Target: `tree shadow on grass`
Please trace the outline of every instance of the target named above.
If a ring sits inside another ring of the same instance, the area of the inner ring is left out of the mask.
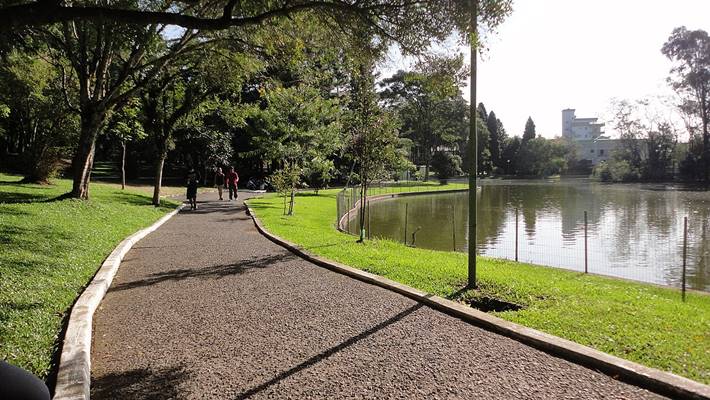
[[[284,253],[282,254],[273,255],[262,257],[257,257],[230,264],[216,265],[203,267],[176,269],[152,274],[141,280],[123,283],[114,286],[109,289],[109,292],[128,290],[141,287],[145,287],[169,281],[179,281],[192,278],[205,279],[219,279],[228,276],[243,274],[255,269],[261,269],[270,267],[276,264],[298,258],[292,253]]]
[[[132,399],[136,400],[163,399],[175,399],[180,398],[179,386],[188,379],[189,375],[183,366],[156,369],[155,370],[142,368],[118,373],[111,373],[98,378],[92,377],[91,386],[91,399]]]
[[[71,242],[74,238],[67,231],[55,226],[43,224],[34,225],[30,228],[16,226],[4,224],[0,224],[0,243],[3,247],[3,250],[12,251],[24,251],[35,254],[40,254],[55,258],[64,254],[66,250],[72,246]],[[47,254],[47,243],[52,243],[52,254]],[[13,267],[9,263],[8,267]],[[3,255],[0,255],[1,260]],[[36,239],[41,238],[41,240]]]
[[[140,206],[148,206],[152,205],[152,198],[142,195],[134,193],[130,193],[117,191],[111,195],[118,200],[128,204]]]
[[[0,204],[17,204],[40,203],[47,203],[64,200],[71,197],[69,193],[56,196],[51,196],[45,193],[34,193],[12,192],[0,192]]]
[[[246,399],[256,395],[283,381],[291,376],[307,369],[352,346],[374,334],[400,321],[424,306],[422,303],[417,303],[386,320],[357,335],[350,338],[333,347],[330,348],[289,369],[283,371],[268,381],[260,384],[238,395],[235,399]]]

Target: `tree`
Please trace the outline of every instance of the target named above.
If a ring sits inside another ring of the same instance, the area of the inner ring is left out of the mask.
[[[437,151],[432,158],[432,168],[435,170],[440,181],[443,182],[452,177],[462,174],[461,165],[461,159],[460,157],[444,151]]]
[[[669,82],[682,99],[679,107],[683,113],[691,117],[696,123],[690,123],[688,127],[691,135],[698,135],[702,137],[703,180],[710,183],[710,134],[709,130],[710,118],[710,37],[707,32],[700,30],[691,31],[684,27],[674,28],[671,35],[661,49],[662,53],[675,63],[671,71]]]
[[[486,109],[484,104],[481,102],[480,102],[477,107],[477,111],[478,117],[482,119],[483,121],[487,121],[488,115],[488,113]]]
[[[136,98],[131,98],[120,108],[113,114],[108,125],[108,132],[117,138],[120,142],[122,151],[121,154],[121,188],[125,190],[126,178],[125,167],[127,142],[143,139],[146,135],[140,120],[140,100]]]
[[[661,122],[656,129],[648,132],[648,136],[646,141],[648,158],[644,172],[645,177],[651,180],[658,181],[665,180],[669,175],[669,171],[672,167],[673,161],[673,155],[677,142],[677,134],[673,126],[669,123],[665,122]]]
[[[463,59],[461,55],[452,57],[431,57],[417,64],[414,71],[408,72],[400,71],[390,78],[384,79],[380,85],[384,89],[381,95],[387,104],[398,112],[402,125],[403,134],[412,140],[419,155],[425,166],[425,180],[428,180],[429,170],[433,153],[438,148],[442,146],[449,147],[455,144],[467,127],[461,123],[466,114],[458,87],[464,80]]]
[[[524,142],[535,138],[536,136],[535,125],[531,117],[529,117],[526,123],[524,132],[522,138]]]
[[[521,147],[526,146],[530,139],[524,142],[519,136],[514,136],[514,137],[506,139],[501,154],[501,162],[503,165],[504,174],[509,175],[515,175],[519,168],[519,158],[521,155]]]
[[[486,124],[489,134],[489,144],[491,156],[491,162],[494,169],[501,166],[500,159],[502,143],[501,136],[500,120],[496,116],[495,112],[491,110],[486,120]]]
[[[232,52],[220,47],[204,47],[189,53],[184,57],[174,59],[172,67],[163,69],[156,78],[152,80],[142,92],[145,131],[149,133],[156,147],[155,179],[153,199],[153,204],[159,206],[163,168],[169,152],[174,146],[174,133],[178,128],[199,126],[199,117],[218,106],[217,95],[221,93],[232,93],[239,90],[246,79],[260,69],[260,65],[251,58],[238,51]]]
[[[672,167],[673,157],[677,141],[676,129],[670,120],[657,111],[655,106],[651,105],[651,99],[642,99],[635,102],[631,102],[624,100],[614,102],[612,106],[614,110],[614,127],[620,133],[621,145],[612,155],[612,159],[596,174],[601,177],[605,176],[614,181],[653,180],[657,181],[666,179]],[[609,173],[602,173],[606,168]]]
[[[415,2],[408,0],[393,0],[344,1],[336,0],[314,1],[247,1],[225,0],[195,4],[190,2],[149,0],[141,2],[128,1],[117,4],[100,3],[84,0],[72,2],[49,2],[37,0],[18,4],[12,0],[0,3],[0,29],[9,31],[31,26],[39,26],[56,23],[105,21],[111,24],[116,23],[147,26],[179,26],[187,30],[214,31],[232,29],[248,29],[272,20],[312,12],[339,30],[347,30],[363,24],[371,27],[377,41],[388,41],[395,38],[409,49],[426,47],[431,36],[444,40],[455,26],[464,33],[469,5],[467,1],[453,1],[443,2],[435,1]],[[495,21],[500,10],[500,3],[510,3],[506,1],[485,1],[486,6],[481,8],[481,16],[488,21]]]
[[[249,120],[253,130],[252,145],[262,157],[273,162],[282,164],[284,169],[296,168],[301,172],[317,168],[313,163],[319,163],[337,153],[342,146],[339,100],[324,98],[316,88],[306,85],[288,87],[276,87],[265,92],[262,107],[255,109]],[[293,213],[293,203],[297,186],[292,186],[292,200],[289,214]]]
[[[373,66],[366,58],[353,73],[350,96],[350,103],[345,125],[352,135],[350,150],[357,164],[360,182],[360,242],[365,240],[365,210],[370,183],[387,175],[391,172],[404,164],[403,154],[398,151],[399,139],[395,120],[391,114],[382,110],[377,101],[374,84]]]
[[[284,167],[274,172],[271,176],[270,181],[274,189],[284,198],[283,215],[292,215],[294,204],[294,188],[299,185],[302,172],[299,167],[291,163],[286,163]],[[290,195],[289,207],[287,212],[287,199]]]
[[[62,95],[59,74],[55,66],[48,62],[46,54],[33,54],[25,52],[15,51],[8,54],[0,68],[0,104],[4,111],[0,119],[1,130],[0,141],[4,145],[1,153],[14,153],[18,155],[21,170],[25,175],[25,181],[45,183],[56,171],[62,154],[74,139],[74,130],[77,125],[77,119],[68,109]]]
[[[543,137],[537,137],[526,142],[516,140],[520,145],[517,158],[515,161],[516,173],[525,176],[548,176],[563,173],[567,168],[568,155],[573,151],[570,144],[562,139],[547,139]],[[510,143],[513,147],[516,144]]]

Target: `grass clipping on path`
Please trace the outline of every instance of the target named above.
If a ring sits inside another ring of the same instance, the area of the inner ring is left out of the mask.
[[[151,205],[151,199],[142,194],[94,183],[90,186],[91,200],[83,201],[72,199],[52,201],[58,196],[71,190],[71,181],[57,180],[54,185],[19,184],[21,177],[0,174],[0,300],[0,358],[30,371],[45,379],[52,369],[60,331],[74,301],[111,251],[126,237],[140,229],[150,225],[178,204],[168,201],[158,208]]]
[[[498,317],[577,342],[620,357],[686,377],[710,385],[710,296],[688,292],[687,302],[683,304],[679,291],[643,284],[502,260],[480,257],[478,264],[479,291],[460,294],[455,300],[463,300],[478,296],[490,297],[524,306],[522,310],[493,313]],[[411,248],[390,240],[372,240],[362,244],[356,242],[357,238],[335,230],[336,191],[332,190],[298,197],[294,216],[282,216],[282,199],[274,196],[249,200],[249,205],[270,232],[299,245],[311,252],[353,267],[371,272],[439,296],[451,298],[466,285],[467,254]]]

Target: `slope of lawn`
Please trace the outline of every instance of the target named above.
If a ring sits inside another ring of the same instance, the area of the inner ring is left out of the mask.
[[[19,183],[21,177],[0,174],[0,358],[31,371],[42,378],[47,378],[57,360],[53,359],[63,322],[75,300],[106,257],[122,239],[138,230],[149,225],[176,207],[177,203],[165,201],[160,208],[152,207],[149,195],[95,183],[90,187],[91,201],[81,201],[72,199],[56,200],[57,197],[70,190],[71,182],[66,180],[55,180],[54,185],[46,186]]]
[[[388,278],[443,297],[464,301],[485,296],[524,306],[521,310],[495,313],[498,317],[577,342],[632,361],[687,377],[706,384],[710,383],[710,295],[689,292],[686,303],[682,303],[679,291],[650,285],[507,261],[480,257],[478,265],[478,279],[480,290],[460,293],[466,282],[467,254],[411,248],[390,240],[373,240],[359,245],[354,237],[335,230],[336,189],[317,194],[305,194],[297,196],[294,216],[283,216],[282,199],[274,196],[249,200],[250,206],[269,231],[301,246],[311,252]]]

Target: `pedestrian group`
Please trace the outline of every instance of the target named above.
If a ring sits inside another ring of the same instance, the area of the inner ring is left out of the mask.
[[[221,167],[217,167],[214,177],[213,185],[218,189],[219,200],[223,200],[223,190],[227,188],[230,201],[238,199],[238,188],[239,176],[232,165],[226,174],[224,174]],[[194,169],[190,169],[187,176],[187,190],[186,197],[190,204],[190,210],[197,210],[197,204],[196,200],[198,183],[200,178]]]

